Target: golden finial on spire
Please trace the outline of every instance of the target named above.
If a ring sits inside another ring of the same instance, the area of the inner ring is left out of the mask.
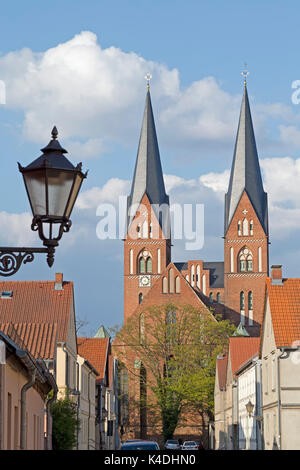
[[[150,80],[152,79],[152,75],[149,73],[147,73],[144,78],[146,79],[147,83],[147,87],[149,90],[150,86]]]
[[[250,72],[247,69],[247,63],[244,64],[244,70],[240,73],[243,75],[244,79],[244,86],[246,86],[247,82],[247,76],[248,76]]]

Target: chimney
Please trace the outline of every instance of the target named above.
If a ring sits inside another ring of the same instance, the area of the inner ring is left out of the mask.
[[[62,290],[63,288],[63,273],[56,273],[55,276],[55,290]]]
[[[282,265],[272,265],[271,268],[271,281],[272,285],[283,285],[282,274]]]

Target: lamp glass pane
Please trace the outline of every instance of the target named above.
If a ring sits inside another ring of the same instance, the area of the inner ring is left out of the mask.
[[[74,174],[63,170],[51,170],[47,169],[48,183],[48,204],[49,208],[48,215],[55,217],[64,217],[66,207],[71,190],[73,182]]]
[[[43,170],[38,171],[34,170],[36,171],[28,172],[24,173],[24,178],[26,185],[31,205],[34,216],[39,215],[37,216],[46,215],[46,203],[45,180],[45,171]]]
[[[81,175],[77,173],[75,177],[75,182],[73,187],[71,196],[66,209],[66,213],[65,214],[68,219],[70,216],[77,197],[79,191],[81,186],[82,181],[82,177]]]

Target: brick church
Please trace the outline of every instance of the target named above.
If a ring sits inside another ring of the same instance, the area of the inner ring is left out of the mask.
[[[162,304],[188,304],[202,311],[222,313],[224,318],[231,319],[246,335],[259,336],[262,319],[264,300],[265,279],[268,275],[268,213],[267,194],[264,192],[252,121],[247,90],[245,83],[228,190],[225,196],[224,217],[224,261],[206,261],[194,259],[182,262],[172,262],[171,257],[172,243],[171,239],[169,198],[166,193],[151,101],[149,85],[148,87],[138,150],[131,190],[128,201],[127,233],[124,242],[124,323],[132,315],[140,315],[146,306]],[[136,424],[132,423],[129,436],[139,438],[139,418]],[[181,430],[181,435],[189,435],[189,430]],[[151,432],[144,434],[149,437]]]
[[[163,303],[192,303],[195,307],[204,305],[224,314],[224,318],[229,318],[237,325],[242,324],[250,336],[259,336],[264,300],[265,279],[268,275],[268,211],[267,194],[264,192],[252,121],[246,83],[245,83],[228,190],[225,196],[224,217],[224,262],[218,261],[189,260],[184,262],[171,262],[171,237],[168,223],[163,224],[162,219],[169,221],[169,198],[166,194],[149,88],[147,92],[144,114],[131,192],[128,198],[128,214],[127,233],[124,244],[124,322],[131,315],[140,311],[145,305]],[[165,208],[159,214],[157,210],[158,206]]]

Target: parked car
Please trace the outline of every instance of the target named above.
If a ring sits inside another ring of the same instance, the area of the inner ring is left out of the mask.
[[[137,441],[132,441],[126,442],[122,444],[120,450],[160,450],[157,442],[153,441],[139,440],[135,440]]]
[[[198,450],[204,450],[204,448],[201,442],[202,441],[196,440],[195,443],[197,444],[198,448]]]
[[[194,441],[185,441],[182,446],[182,450],[198,450],[198,446],[196,442]]]
[[[181,446],[178,440],[167,440],[164,446],[164,449],[169,450],[177,450],[181,449]]]

